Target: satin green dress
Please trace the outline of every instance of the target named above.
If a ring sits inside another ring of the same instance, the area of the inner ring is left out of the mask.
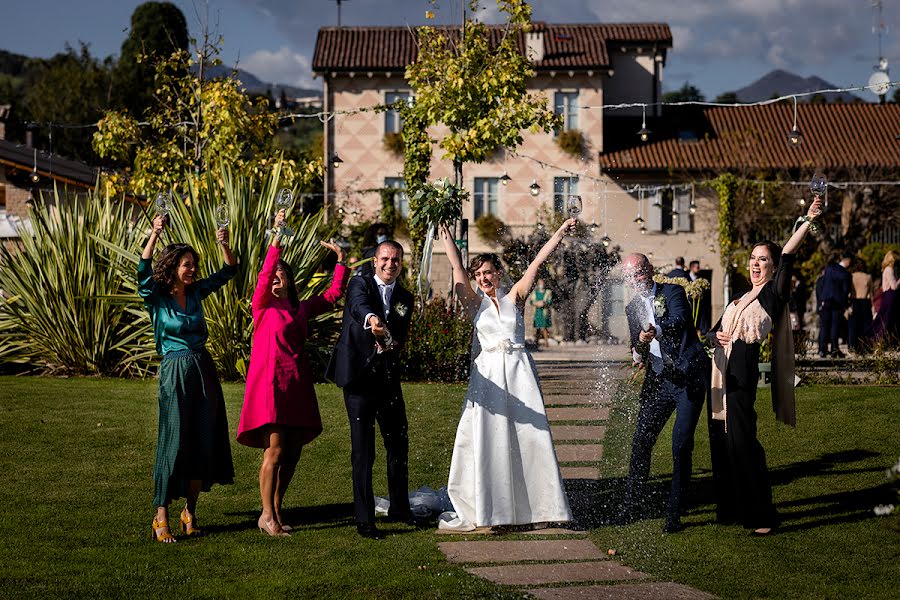
[[[224,285],[237,274],[237,266],[225,266],[209,277],[198,281],[186,288],[186,306],[184,310],[171,295],[160,293],[153,278],[152,264],[149,259],[141,259],[138,266],[138,291],[151,318],[157,352],[163,356],[159,370],[159,418],[157,447],[154,471],[154,506],[164,506],[174,499],[187,496],[190,480],[202,480],[202,491],[208,491],[214,483],[231,484],[234,475],[224,401],[214,362],[205,347],[209,336],[201,301]]]

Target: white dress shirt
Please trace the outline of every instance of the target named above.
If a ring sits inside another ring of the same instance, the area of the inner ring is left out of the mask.
[[[390,311],[390,301],[396,281],[387,284],[376,275],[373,276],[378,287],[379,291],[384,307],[384,313],[383,317],[386,321]],[[370,329],[369,318],[376,313],[368,313],[364,319],[364,329]]]

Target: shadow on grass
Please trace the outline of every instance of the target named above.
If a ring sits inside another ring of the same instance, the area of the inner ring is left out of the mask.
[[[777,502],[778,488],[804,478],[881,472],[885,469],[880,467],[850,468],[850,464],[881,456],[876,452],[859,448],[826,454],[815,459],[803,461],[775,468],[770,471],[776,502],[782,520],[781,531],[801,531],[824,526],[856,522],[873,518],[872,507],[890,500],[891,487],[887,484],[856,490],[815,495],[800,499]],[[624,499],[626,477],[612,477],[599,480],[583,479],[566,480],[566,488],[575,521],[575,528],[588,530],[603,526],[622,524],[619,515]],[[715,523],[716,490],[710,468],[695,472],[685,498],[685,512],[694,515],[709,514],[708,523],[685,522],[685,528]],[[651,478],[647,483],[638,519],[656,519],[665,517],[667,499],[671,489],[671,476]]]
[[[353,503],[335,503],[314,506],[288,508],[284,512],[284,518],[287,524],[294,526],[303,526],[308,529],[322,530],[353,526]],[[238,522],[222,526],[210,525],[203,528],[211,532],[217,532],[240,531],[257,528],[257,524],[260,513],[256,510],[225,513],[230,516],[242,516],[246,518]]]

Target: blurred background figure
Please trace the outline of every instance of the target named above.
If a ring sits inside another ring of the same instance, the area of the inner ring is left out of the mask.
[[[362,247],[360,260],[373,259],[378,244],[391,239],[391,231],[388,225],[384,223],[372,223],[366,230],[363,237]],[[374,274],[374,266],[372,261],[369,261],[357,268],[355,275],[364,275],[368,276]]]
[[[891,250],[886,253],[882,263],[881,294],[877,313],[873,326],[873,341],[877,343],[887,339],[891,343],[896,343],[900,335],[900,304],[896,299],[898,283],[896,274],[897,262],[900,257],[900,253]]]
[[[865,339],[871,334],[872,320],[872,308],[873,286],[872,276],[866,272],[861,261],[857,258],[853,261],[850,312],[848,320],[848,349],[853,352],[860,352]]]
[[[676,277],[689,278],[688,272],[685,268],[685,259],[682,257],[677,257],[675,260],[675,268],[670,271],[667,275],[669,277]],[[699,269],[699,262],[698,267]]]
[[[817,301],[820,308],[819,357],[823,358],[829,355],[836,358],[845,357],[839,348],[838,336],[844,312],[849,306],[851,286],[851,276],[848,268],[851,262],[851,257],[843,256],[839,262],[830,264],[826,268],[820,282],[817,282]]]
[[[546,347],[549,347],[549,329],[552,325],[552,320],[550,307],[552,302],[552,291],[546,288],[544,278],[539,278],[529,300],[531,305],[535,307],[535,311],[533,319],[533,325],[535,329],[535,343],[539,351],[542,338]]]

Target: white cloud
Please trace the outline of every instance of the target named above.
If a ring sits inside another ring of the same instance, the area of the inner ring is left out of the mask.
[[[315,88],[319,86],[313,81],[310,60],[304,55],[293,51],[286,46],[274,51],[265,49],[257,50],[241,61],[240,67],[254,75],[264,82],[285,84],[298,87]]]

